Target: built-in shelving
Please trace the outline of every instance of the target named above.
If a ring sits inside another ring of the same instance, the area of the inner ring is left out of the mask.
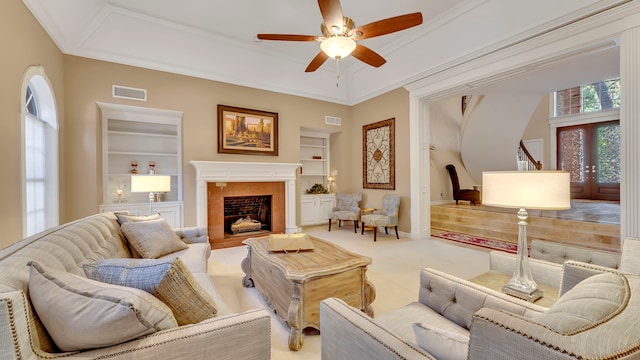
[[[328,183],[327,179],[329,175],[329,134],[319,132],[301,131],[300,140],[300,161],[302,165],[301,172],[301,187],[303,191],[318,183],[328,188]]]
[[[126,210],[135,213],[148,213],[148,194],[131,192],[132,162],[137,162],[137,174],[148,174],[151,168],[150,163],[155,164],[154,170],[157,175],[171,175],[171,191],[158,196],[162,203],[154,206],[154,210],[163,210],[174,227],[182,226],[182,112],[106,103],[97,103],[102,111],[102,143],[103,199],[100,211]]]

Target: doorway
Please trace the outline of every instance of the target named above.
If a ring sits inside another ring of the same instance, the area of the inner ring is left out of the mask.
[[[578,199],[607,200],[620,201],[620,131],[619,120],[563,127],[557,129],[557,157],[558,170],[570,171],[571,185],[571,198]]]

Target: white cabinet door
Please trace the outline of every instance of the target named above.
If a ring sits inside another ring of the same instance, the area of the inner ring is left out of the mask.
[[[314,198],[306,197],[302,196],[300,203],[300,225],[302,226],[316,224],[316,202]]]
[[[320,199],[319,200],[319,223],[329,222],[328,221],[329,213],[330,213],[332,209],[335,205],[335,198],[332,194],[330,197],[324,197]]]
[[[321,224],[328,222],[328,216],[335,204],[335,194],[325,194],[323,195],[302,195],[300,203],[300,212],[301,216],[300,223],[301,226]]]

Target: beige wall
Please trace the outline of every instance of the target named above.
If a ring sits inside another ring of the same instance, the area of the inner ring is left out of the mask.
[[[555,157],[555,148],[553,151],[550,147],[551,139],[549,120],[549,115],[550,97],[547,95],[543,95],[539,104],[535,110],[529,123],[528,124],[522,137],[523,140],[539,139],[543,139],[543,159],[535,159],[542,162],[543,168],[545,170],[555,170],[551,168],[551,159],[552,153]]]
[[[352,115],[353,121],[353,135],[351,143],[351,163],[354,164],[350,172],[351,180],[351,188],[355,190],[360,189],[363,193],[363,200],[361,204],[369,207],[380,208],[382,204],[382,199],[385,194],[390,193],[401,195],[401,203],[399,217],[399,231],[410,232],[411,228],[410,217],[410,180],[409,157],[409,93],[404,89],[398,89],[354,106]],[[395,117],[395,174],[396,190],[362,189],[362,126],[384,120]]]
[[[24,73],[30,65],[41,65],[45,70],[45,74],[49,80],[56,100],[58,119],[61,134],[64,134],[65,124],[63,103],[65,97],[63,85],[63,56],[54,43],[20,0],[2,0],[0,4],[0,46],[3,54],[0,58],[0,120],[2,124],[2,130],[0,134],[0,166],[2,173],[0,180],[0,198],[3,205],[0,209],[0,225],[3,235],[0,239],[0,249],[22,238],[21,195],[21,164],[20,155],[21,121],[21,87]],[[61,208],[61,217],[64,217],[64,193],[60,193]],[[61,153],[64,148],[64,137],[62,135],[60,145]],[[61,158],[60,167],[64,169],[64,162]],[[60,181],[64,182],[65,178],[62,174]]]
[[[462,115],[460,107],[461,97],[455,96],[430,102],[429,107],[430,129],[430,145],[434,146],[435,150],[430,151],[430,194],[432,203],[444,202],[444,203],[453,201],[453,191],[450,177],[445,167],[450,163],[455,166],[461,188],[469,189],[478,183],[466,171],[461,157],[460,146]]]
[[[102,199],[101,188],[101,146],[100,113],[96,101],[183,111],[183,197],[185,205],[185,226],[195,225],[195,172],[189,161],[195,160],[299,163],[299,135],[301,126],[327,131],[335,131],[337,127],[325,125],[325,114],[343,118],[340,133],[332,135],[331,156],[331,167],[338,170],[340,174],[348,174],[351,158],[341,155],[350,150],[350,142],[343,139],[351,139],[351,107],[299,97],[168,73],[65,55],[65,91],[67,95],[66,112],[69,140],[65,156],[68,174],[81,174],[81,176],[68,176],[65,186],[68,194],[67,221],[97,212]],[[226,154],[217,154],[217,104],[222,104],[279,113],[279,157]],[[112,84],[147,89],[148,102],[115,99],[111,97]]]

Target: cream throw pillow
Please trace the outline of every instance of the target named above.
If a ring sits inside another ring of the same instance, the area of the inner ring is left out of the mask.
[[[118,223],[121,225],[128,222],[135,222],[142,221],[157,220],[162,218],[160,214],[144,215],[140,216],[134,215],[130,215],[127,213],[115,213]],[[132,258],[140,258],[142,257],[133,247],[125,236],[124,236]]]
[[[181,250],[189,248],[175,233],[169,224],[163,219],[157,219],[148,221],[128,222],[121,225],[121,231],[126,237],[131,246],[144,258],[156,258]]]
[[[120,225],[129,222],[147,221],[152,220],[157,220],[162,218],[160,214],[144,215],[139,216],[137,215],[133,215],[118,213],[115,214]]]
[[[134,287],[148,292],[164,302],[173,312],[179,325],[193,324],[215,316],[217,312],[216,304],[212,297],[201,286],[179,258],[170,259],[106,259],[93,264],[87,264],[83,266],[85,273],[88,278],[112,284]]]
[[[463,360],[467,358],[470,334],[466,330],[458,327],[447,327],[446,329],[433,326],[427,323],[414,323],[413,326],[417,344],[438,359],[443,360]]]
[[[146,292],[136,289],[102,283],[63,271],[46,268],[34,262],[29,262],[30,269],[29,292],[31,301],[44,326],[59,349],[63,351],[76,351],[114,345],[162,330],[177,327],[177,323],[170,309],[158,299]]]

